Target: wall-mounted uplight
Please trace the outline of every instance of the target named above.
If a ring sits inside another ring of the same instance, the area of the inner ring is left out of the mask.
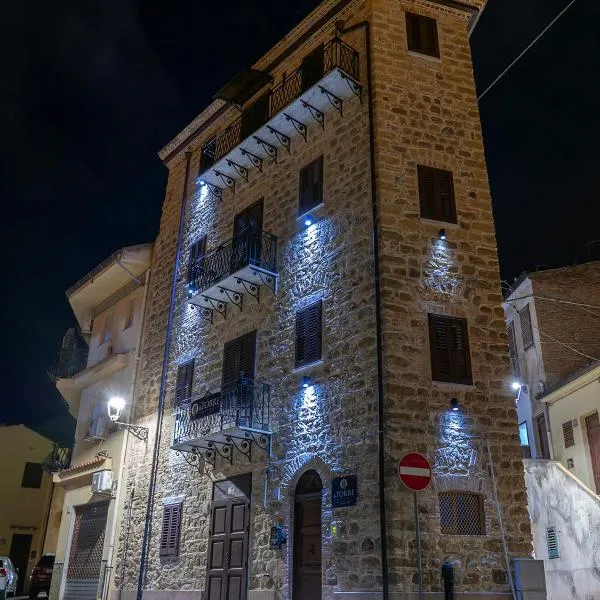
[[[519,391],[522,386],[520,382],[515,380],[515,381],[512,382],[511,386],[514,391]]]
[[[439,237],[439,239],[443,241],[447,240],[447,235],[446,230],[442,228],[443,229],[440,229],[438,233]]]
[[[456,398],[452,398],[450,402],[451,410],[455,412],[457,412],[459,409],[459,403],[457,399]]]
[[[313,220],[311,216],[309,215],[308,215],[304,217],[304,225],[307,227],[311,226],[313,224]]]
[[[304,376],[302,380],[302,388],[306,389],[310,387],[311,386],[311,382],[310,377],[306,376]]]

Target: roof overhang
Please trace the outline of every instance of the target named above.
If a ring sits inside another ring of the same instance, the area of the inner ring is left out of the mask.
[[[545,395],[538,399],[547,404],[552,404],[561,399],[572,394],[580,389],[600,380],[600,363],[595,363],[579,374],[579,376],[575,375]]]
[[[261,89],[273,81],[273,77],[269,74],[260,70],[251,68],[240,72],[213,96],[214,100],[220,99],[235,105],[241,107]]]
[[[94,473],[101,470],[112,470],[112,458],[102,456],[98,456],[89,462],[79,464],[54,474],[53,481],[56,485],[67,488],[76,488],[91,485]]]
[[[152,244],[145,244],[122,248],[113,254],[85,276],[66,292],[67,297],[79,324],[83,330],[87,330],[87,324],[94,308],[110,297],[133,280],[139,279],[151,265]]]

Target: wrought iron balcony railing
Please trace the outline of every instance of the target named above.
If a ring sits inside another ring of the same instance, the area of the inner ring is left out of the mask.
[[[274,117],[326,75],[335,69],[339,69],[357,82],[359,78],[359,53],[355,49],[336,37],[323,47],[323,52],[315,54],[312,60],[303,62],[302,66],[297,69],[287,76],[278,86],[271,90],[263,110],[262,101],[258,111],[255,105],[245,111],[241,116],[219,135],[203,146],[201,159],[200,174],[207,170],[219,160],[225,156],[246,138]]]
[[[51,452],[42,462],[42,468],[49,473],[56,473],[68,468],[70,465],[72,453],[72,448],[63,446],[60,444],[54,444],[53,450]]]
[[[276,275],[277,237],[269,233],[249,228],[244,231],[206,255],[199,257],[191,266],[189,284],[189,295],[191,296],[202,293],[248,267],[272,275]]]
[[[215,393],[189,399],[179,405],[176,410],[174,437],[174,447],[201,445],[204,440],[222,440],[225,433],[235,437],[235,430],[246,430],[269,433],[270,415],[270,385],[242,377],[238,382]]]
[[[73,377],[88,367],[87,366],[89,348],[74,347],[76,348],[61,348],[59,351],[57,361],[51,370],[51,376],[54,380]]]

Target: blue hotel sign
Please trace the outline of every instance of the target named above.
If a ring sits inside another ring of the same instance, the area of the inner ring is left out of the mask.
[[[356,505],[357,501],[357,475],[349,475],[351,476],[339,477],[332,480],[332,508],[338,508]]]

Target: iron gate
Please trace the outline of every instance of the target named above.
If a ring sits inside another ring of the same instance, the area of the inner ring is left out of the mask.
[[[75,520],[66,578],[65,592],[62,600],[95,600],[98,596],[105,533],[109,504],[109,500],[75,507]]]

